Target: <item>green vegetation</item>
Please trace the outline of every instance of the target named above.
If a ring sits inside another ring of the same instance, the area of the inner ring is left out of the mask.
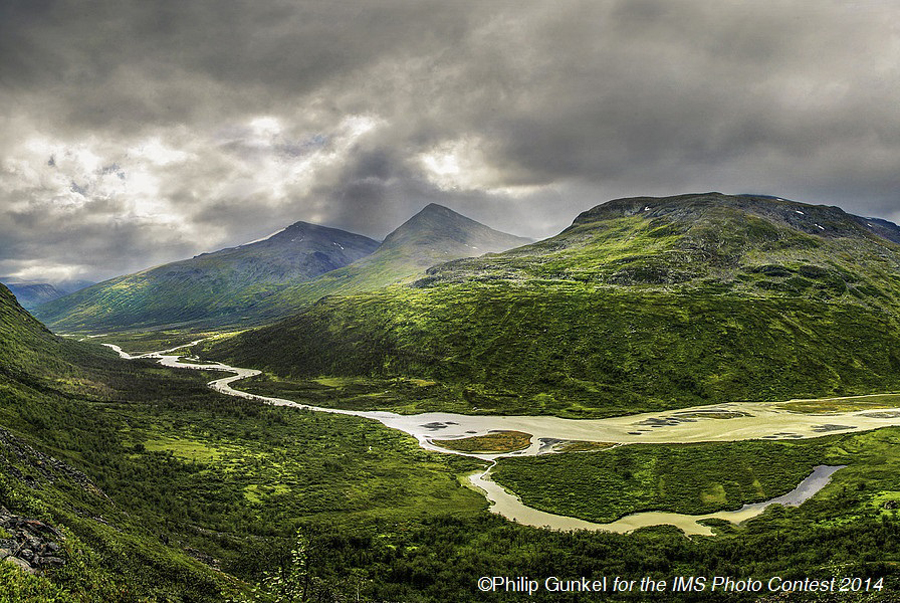
[[[783,515],[816,517],[815,529],[848,525],[868,519],[896,521],[900,500],[900,429],[890,428],[870,432],[780,443],[756,441],[678,445],[630,445],[593,453],[503,458],[492,473],[493,479],[517,493],[527,505],[551,512],[606,523],[632,513],[654,510],[693,514],[704,514],[777,497],[793,489],[818,464],[849,465],[835,474],[828,486],[799,509],[771,509],[760,519],[751,521],[744,529],[726,525],[724,534],[759,533],[773,517]]]
[[[108,399],[81,400],[31,394],[14,383],[4,383],[0,404],[0,423],[32,436],[47,452],[87,473],[93,482],[82,484],[66,473],[40,478],[33,488],[9,480],[1,490],[0,503],[17,513],[72,530],[90,553],[76,575],[73,557],[68,558],[73,573],[54,577],[55,582],[82,600],[220,600],[221,593],[240,586],[227,577],[232,574],[253,582],[278,563],[298,525],[335,534],[428,518],[477,514],[486,506],[482,497],[458,484],[457,475],[474,467],[463,459],[422,451],[414,440],[362,419],[266,407],[213,393],[202,385],[205,375],[112,360],[131,372],[133,386]],[[39,467],[47,460],[19,461],[7,444],[7,465],[20,474],[41,476]],[[226,571],[221,575],[205,569],[203,562]]]
[[[17,568],[11,562],[0,562],[0,603],[68,603],[74,600],[73,595],[68,591],[57,586],[47,579],[42,577],[32,576]]]
[[[361,377],[368,379],[417,378],[438,382],[411,396],[431,400],[447,399],[443,410],[505,414],[548,414],[576,418],[595,417],[738,400],[773,401],[793,398],[857,394],[900,389],[900,355],[896,354],[895,322],[889,315],[851,304],[844,305],[800,298],[747,299],[736,295],[705,295],[702,291],[674,294],[603,291],[589,285],[553,285],[519,288],[506,284],[484,285],[459,284],[424,290],[398,287],[378,293],[323,300],[303,314],[271,328],[250,331],[207,347],[202,355],[241,366],[250,366],[288,378],[291,387],[322,376]],[[400,381],[369,400],[370,407],[393,408],[394,387],[404,388]],[[279,381],[264,387],[257,381],[251,391],[279,395]],[[335,403],[345,399],[348,389],[334,394]]]
[[[370,421],[259,405],[212,392],[204,384],[212,375],[162,368],[147,361],[120,361],[106,348],[56,339],[5,297],[0,302],[6,321],[0,325],[0,341],[5,349],[19,349],[17,380],[0,373],[0,459],[0,504],[18,515],[41,520],[66,532],[65,566],[43,579],[29,579],[16,569],[2,575],[4,589],[26,600],[32,591],[50,600],[57,594],[66,601],[221,600],[225,593],[236,595],[247,587],[232,576],[253,582],[282,562],[298,525],[315,534],[353,533],[359,525],[371,532],[377,525],[480,513],[486,505],[482,497],[458,484],[457,475],[474,467],[468,460],[422,451],[413,440]],[[46,365],[75,376],[65,387],[43,371]]]
[[[373,421],[260,404],[217,394],[203,385],[210,375],[121,360],[101,346],[58,339],[18,307],[0,286],[0,504],[21,517],[38,519],[63,531],[65,565],[33,579],[12,566],[0,568],[0,591],[25,600],[126,601],[272,600],[303,584],[318,600],[499,601],[510,597],[477,591],[480,576],[629,576],[722,575],[763,578],[887,577],[884,592],[842,600],[892,601],[900,584],[900,428],[800,440],[650,446],[571,442],[568,454],[500,460],[493,476],[536,507],[602,521],[644,509],[707,513],[790,491],[817,463],[848,464],[824,491],[799,508],[775,507],[742,526],[720,525],[717,537],[688,539],[672,527],[649,528],[631,535],[555,532],[518,526],[489,513],[484,498],[460,484],[460,477],[484,465],[472,459],[423,451],[413,439]],[[413,411],[427,409],[588,417],[741,399],[766,400],[827,396],[838,401],[818,405],[863,404],[840,396],[900,390],[900,356],[895,355],[899,282],[898,247],[838,210],[751,198],[707,195],[670,200],[637,199],[606,204],[580,216],[572,228],[553,239],[506,253],[439,265],[413,284],[343,298],[327,297],[286,323],[201,345],[210,359],[262,367],[270,373],[248,387],[319,405]],[[133,333],[130,351],[194,339],[191,333],[169,332],[146,339]],[[578,601],[579,596],[541,592],[534,601]],[[681,593],[666,600],[707,601],[708,594]]]
[[[568,440],[556,445],[555,449],[559,452],[582,452],[604,450],[619,445],[614,443],[590,441]]]
[[[556,513],[601,522],[610,522],[624,515],[640,511],[660,510],[691,514],[701,514],[727,509],[736,509],[746,503],[767,500],[790,491],[812,471],[812,467],[831,459],[821,442],[817,440],[784,443],[754,441],[681,445],[627,445],[593,453],[552,455],[503,459],[492,473],[495,480],[518,494],[526,504]]]
[[[95,343],[112,343],[120,346],[133,355],[149,352],[172,349],[178,346],[187,344],[200,339],[215,337],[219,333],[187,329],[185,330],[163,330],[147,332],[133,332],[97,335],[88,337],[83,340]]]
[[[256,305],[289,284],[307,280],[350,263],[373,252],[379,243],[366,237],[330,228],[298,222],[266,240],[205,254],[112,279],[42,305],[35,309],[36,315],[59,331],[99,332],[187,324],[218,324],[224,321],[238,324],[254,311]]]
[[[431,441],[436,445],[452,450],[474,453],[498,453],[511,452],[527,448],[531,442],[531,434],[518,431],[498,431],[489,434],[458,439],[436,439]]]
[[[346,267],[329,272],[314,280],[288,287],[277,294],[269,304],[279,306],[278,316],[286,316],[326,296],[347,295],[379,289],[391,284],[402,282],[408,283],[423,276],[429,267],[451,260],[501,251],[530,243],[531,240],[497,231],[439,205],[431,204],[390,234],[374,253]]]
[[[699,195],[680,198],[620,200],[602,205],[580,216],[570,229],[551,239],[499,254],[454,261],[434,267],[413,286],[393,286],[370,293],[322,299],[306,311],[277,325],[247,332],[205,347],[207,355],[295,380],[340,377],[428,379],[449,395],[453,408],[512,414],[548,414],[580,418],[737,400],[777,400],[860,394],[900,389],[900,357],[895,351],[900,299],[900,246],[875,234],[839,209],[747,197]]]
[[[67,293],[47,283],[4,283],[11,292],[15,295],[18,302],[25,308],[30,310],[41,304],[59,298]]]
[[[444,384],[428,380],[402,377],[392,378],[360,377],[324,377],[304,379],[282,378],[269,373],[235,382],[232,386],[238,390],[269,397],[277,397],[315,406],[359,411],[374,410],[387,410],[401,414],[416,414],[426,412],[456,412],[470,414],[496,414],[498,409],[490,406],[481,408],[473,407],[474,393],[480,389],[456,384]],[[507,393],[509,397],[517,397],[511,393]]]
[[[493,601],[502,597],[477,592],[476,581],[482,575],[645,575],[824,576],[839,575],[888,576],[885,602],[900,584],[893,563],[900,562],[900,520],[883,505],[900,494],[896,468],[888,460],[899,440],[896,430],[824,438],[841,459],[866,458],[835,476],[843,480],[800,509],[773,509],[757,520],[714,538],[687,539],[668,528],[645,529],[633,535],[594,533],[564,534],[514,525],[488,513],[483,497],[459,485],[458,478],[476,467],[470,460],[422,451],[412,439],[362,419],[265,406],[215,394],[201,385],[205,375],[113,359],[95,369],[103,379],[119,375],[115,397],[67,399],[54,395],[31,396],[17,384],[0,400],[1,422],[89,475],[97,491],[62,476],[41,480],[33,487],[8,480],[0,502],[16,512],[64,527],[70,535],[66,571],[34,581],[17,572],[3,578],[21,591],[31,581],[66,601],[172,601],[265,600],[281,586],[309,578],[317,596],[375,601]],[[757,449],[733,452],[729,458],[760,455],[772,469],[771,480],[793,488],[799,453],[785,446],[800,443],[760,442]],[[7,460],[21,471],[40,476],[37,463],[9,454]],[[230,576],[264,584],[255,596]],[[724,458],[727,444],[709,444],[708,458]],[[618,448],[606,452],[559,455],[554,458],[585,458],[618,452]],[[573,597],[541,593],[536,601],[570,601]],[[298,569],[293,557],[298,549],[309,561]],[[698,601],[700,595],[684,594],[669,600]],[[659,447],[659,457],[679,447]],[[204,569],[210,563],[225,573]]]

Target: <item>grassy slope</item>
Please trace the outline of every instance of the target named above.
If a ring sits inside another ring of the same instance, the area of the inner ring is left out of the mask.
[[[456,476],[472,466],[453,458],[421,451],[413,440],[369,421],[266,407],[214,394],[201,385],[200,375],[136,364],[128,376],[131,383],[106,400],[65,399],[33,392],[15,383],[0,383],[0,424],[27,442],[85,472],[101,490],[86,489],[66,475],[45,474],[38,459],[22,458],[0,445],[0,504],[23,516],[38,518],[67,531],[72,545],[85,553],[68,555],[66,570],[51,576],[55,584],[76,594],[75,600],[217,600],[236,583],[229,574],[252,582],[281,563],[286,544],[298,526],[350,535],[363,528],[368,534],[376,525],[478,514],[486,506],[481,496],[460,486]],[[214,573],[192,557],[212,562],[228,574]],[[25,474],[37,479],[30,488],[11,476]]]
[[[4,353],[0,369],[0,425],[10,431],[0,448],[0,504],[21,515],[38,518],[67,531],[66,567],[53,573],[56,582],[69,589],[66,600],[130,600],[139,593],[149,597],[182,592],[190,597],[219,592],[224,584],[212,572],[183,552],[162,546],[156,538],[148,537],[143,526],[94,486],[77,478],[77,470],[91,466],[90,458],[106,458],[115,439],[116,426],[96,411],[92,401],[110,398],[129,371],[107,350],[55,338],[13,301],[10,293],[0,286],[0,340]],[[32,588],[12,574],[5,577],[11,589]],[[42,453],[64,460],[62,465],[50,462]],[[103,523],[89,518],[106,517]]]
[[[91,391],[97,394],[107,387],[96,379],[88,367],[112,356],[111,352],[69,341],[54,335],[16,303],[14,296],[4,287],[0,286],[0,348],[2,352],[0,363],[0,375],[39,391],[47,390],[67,393]]]
[[[900,389],[900,356],[896,353],[897,311],[900,306],[900,246],[868,231],[840,210],[757,199],[748,209],[741,198],[703,197],[686,200],[643,200],[588,212],[560,236],[509,252],[439,265],[413,287],[393,287],[368,294],[323,300],[307,311],[274,327],[248,332],[210,348],[209,354],[285,376],[306,378],[324,375],[429,378],[470,398],[470,406],[502,412],[590,416],[729,400],[765,400]]]
[[[99,331],[154,327],[185,323],[216,324],[223,321],[239,322],[244,314],[253,313],[256,306],[289,284],[307,280],[350,263],[373,252],[379,243],[364,236],[304,223],[297,223],[267,240],[198,256],[109,280],[35,308],[36,315],[59,331]]]

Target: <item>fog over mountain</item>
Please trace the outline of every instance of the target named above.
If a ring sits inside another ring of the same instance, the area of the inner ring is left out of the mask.
[[[894,93],[900,85],[900,36],[891,2],[714,3],[703,0],[562,1],[549,3],[404,1],[330,2],[97,1],[91,4],[10,0],[0,6],[0,274],[44,283],[83,277],[94,281],[253,240],[301,219],[381,239],[398,223],[430,203],[439,203],[505,232],[536,238],[557,233],[582,211],[610,198],[708,191],[767,194],[840,207],[855,214],[900,220],[900,108]]]

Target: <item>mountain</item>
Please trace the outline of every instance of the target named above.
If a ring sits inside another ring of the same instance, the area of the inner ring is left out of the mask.
[[[43,303],[57,299],[66,294],[49,283],[36,283],[32,284],[10,282],[5,284],[21,305],[27,309],[32,309]]]
[[[260,324],[288,316],[324,296],[372,290],[388,284],[423,275],[426,268],[448,260],[508,249],[531,240],[499,232],[439,205],[431,204],[391,233],[381,244],[362,236],[300,222],[262,241],[195,257],[112,280],[37,308],[34,313],[56,330],[120,330],[128,328],[149,328],[177,324],[220,326]]]
[[[0,283],[0,351],[0,378],[9,380],[39,392],[47,391],[69,393],[77,391],[83,394],[104,390],[105,386],[98,383],[93,372],[89,367],[104,363],[109,354],[101,348],[69,340],[56,336],[22,307],[8,288]]]
[[[4,283],[24,308],[31,310],[42,304],[59,298],[94,284],[93,282],[80,280],[52,284],[48,283],[21,281],[8,277],[0,277],[0,283]]]
[[[288,283],[306,280],[348,264],[371,253],[379,246],[377,242],[364,236],[304,222],[298,222],[265,239],[168,264],[109,280],[35,308],[35,315],[57,330],[119,330],[133,328],[148,328],[181,323],[210,323],[226,316],[237,322],[263,300]]]
[[[53,364],[67,345],[62,340],[56,337],[31,316],[17,301],[14,295],[6,286],[0,285],[0,349],[4,349],[3,359],[0,363],[0,374],[26,376],[32,379],[43,357]]]
[[[900,227],[888,221],[849,215],[839,208],[799,203],[779,198],[747,195],[730,196],[711,193],[664,198],[633,198],[610,201],[580,214],[569,228],[556,237],[487,261],[463,260],[435,267],[421,284],[474,278],[483,281],[538,278],[619,286],[658,288],[714,286],[753,296],[769,290],[799,293],[801,289],[822,300],[846,294],[855,297],[878,288],[883,272],[865,283],[858,282],[853,273],[868,274],[868,269],[885,261],[884,270],[894,270],[894,245],[900,238]]]
[[[897,226],[850,215],[838,209],[758,196],[731,196],[713,193],[661,198],[616,199],[580,214],[570,227],[555,237],[498,254],[457,260],[435,266],[410,286],[340,298],[327,297],[302,313],[269,328],[250,331],[207,348],[209,355],[296,379],[327,375],[421,378],[447,385],[482,412],[592,416],[740,400],[770,400],[896,390],[900,385],[900,313],[900,246],[893,241]]]
[[[347,266],[325,274],[315,279],[286,288],[267,301],[271,306],[270,317],[283,317],[327,295],[345,295],[373,290],[392,284],[410,280],[422,276],[427,268],[450,260],[498,252],[531,243],[531,239],[520,237],[495,230],[445,207],[431,203],[388,235],[375,252]]]

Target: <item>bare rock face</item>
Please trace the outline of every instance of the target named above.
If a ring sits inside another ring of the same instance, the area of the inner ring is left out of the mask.
[[[13,564],[31,574],[38,574],[46,569],[65,565],[65,559],[58,556],[61,549],[60,542],[64,541],[64,537],[56,528],[38,520],[15,515],[0,506],[0,527],[10,536],[0,539],[0,559]]]

